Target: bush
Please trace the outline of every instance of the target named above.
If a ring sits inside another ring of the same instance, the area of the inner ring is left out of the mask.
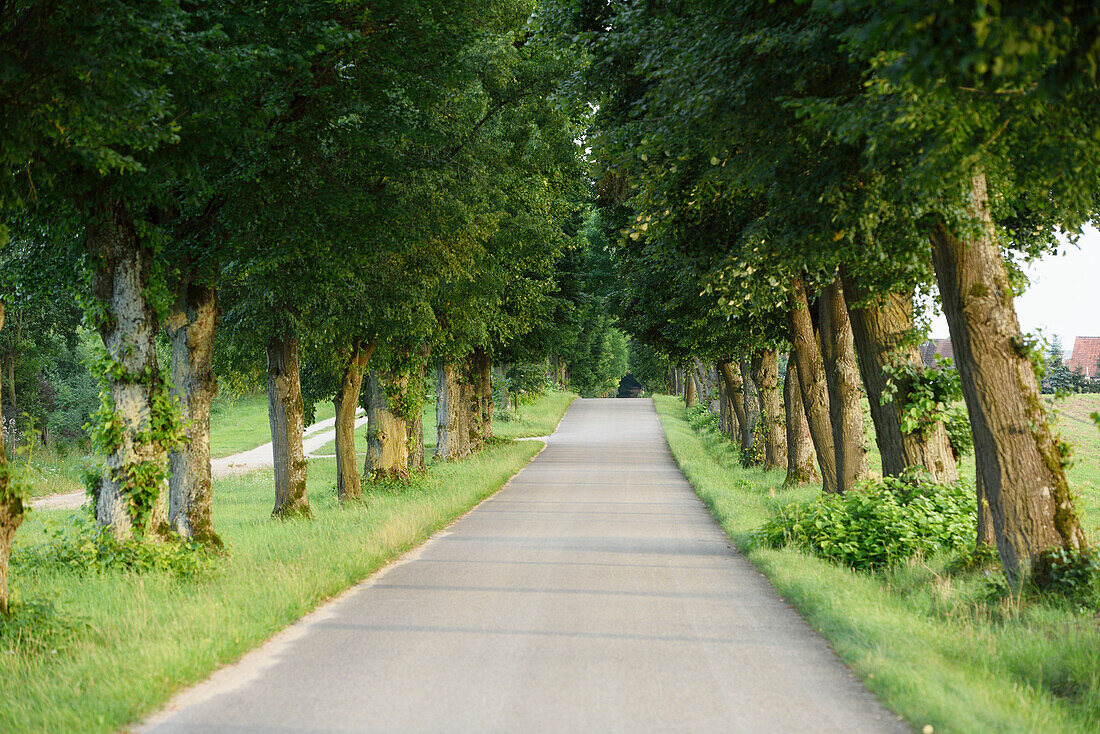
[[[1044,553],[1039,562],[1037,571],[1031,581],[1040,590],[1054,592],[1077,606],[1087,610],[1100,610],[1100,553],[1092,549],[1082,551],[1063,548],[1054,548]]]
[[[935,484],[922,475],[915,474],[904,478],[884,478],[861,484],[855,491],[842,495],[822,495],[811,501],[788,504],[753,534],[753,542],[773,547],[795,544],[823,557],[856,569],[867,570],[890,566],[918,555],[964,550],[974,545],[976,532],[976,502],[974,490],[962,484]]]
[[[11,566],[22,573],[44,568],[60,568],[95,573],[110,571],[159,572],[179,577],[193,577],[203,575],[212,569],[215,557],[202,545],[174,539],[162,542],[144,542],[140,540],[118,541],[105,529],[98,526],[89,512],[79,512],[48,530],[48,540],[20,549],[12,554]]]

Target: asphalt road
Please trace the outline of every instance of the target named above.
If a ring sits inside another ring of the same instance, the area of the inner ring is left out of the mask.
[[[210,734],[380,732],[895,732],[909,731],[865,690],[825,644],[730,545],[674,464],[650,400],[576,400],[543,452],[499,493],[405,559],[358,586],[201,685],[187,691],[139,730],[161,734],[190,732]]]

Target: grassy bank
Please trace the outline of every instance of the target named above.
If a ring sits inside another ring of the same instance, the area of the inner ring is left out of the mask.
[[[1100,627],[1094,614],[1080,613],[1066,604],[1021,600],[998,592],[992,581],[999,573],[992,564],[959,571],[951,558],[920,559],[885,573],[857,573],[792,548],[774,549],[752,546],[750,534],[780,505],[816,496],[818,488],[783,489],[783,473],[742,469],[729,442],[713,432],[693,429],[678,398],[658,396],[654,399],[674,456],[694,488],[733,541],[815,628],[824,634],[841,657],[882,701],[900,714],[918,731],[931,724],[937,732],[1095,732],[1100,721]],[[1088,527],[1096,529],[1094,485],[1086,490],[1095,467],[1078,465],[1071,477],[1079,491],[1091,496],[1081,503]],[[1081,455],[1093,449],[1098,437],[1083,433]]]
[[[17,601],[39,600],[53,606],[38,622],[3,629],[0,643],[8,654],[0,655],[0,732],[113,732],[163,705],[176,690],[202,679],[218,667],[241,656],[280,629],[428,537],[498,489],[541,448],[538,442],[498,444],[461,463],[432,465],[429,474],[406,486],[387,486],[370,491],[361,503],[341,508],[334,498],[335,468],[333,459],[311,460],[308,486],[315,517],[311,520],[273,521],[268,518],[273,501],[271,472],[260,472],[215,483],[215,526],[229,546],[229,555],[215,561],[211,571],[187,579],[165,574],[110,571],[96,573],[15,563],[13,580]],[[71,522],[71,512],[36,512],[28,520],[16,540],[17,552],[43,542],[57,527]],[[531,407],[538,421],[555,425],[568,403],[567,396],[548,396]]]

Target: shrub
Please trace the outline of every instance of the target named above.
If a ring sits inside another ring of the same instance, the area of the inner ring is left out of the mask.
[[[1061,596],[1075,605],[1088,610],[1100,610],[1100,553],[1092,549],[1082,551],[1063,548],[1054,548],[1045,552],[1041,558],[1036,572],[1032,579],[1034,586],[1041,590],[1053,592]]]
[[[753,542],[773,547],[795,544],[823,557],[856,569],[867,570],[890,566],[920,554],[927,555],[942,551],[964,550],[974,545],[976,530],[976,501],[973,489],[960,483],[936,484],[923,475],[914,474],[903,478],[883,478],[861,484],[855,491],[842,495],[822,495],[810,501],[788,504],[753,534]]]

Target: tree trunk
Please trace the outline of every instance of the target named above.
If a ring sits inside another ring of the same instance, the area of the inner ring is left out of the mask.
[[[721,378],[721,369],[716,365],[714,370],[719,374],[718,387],[719,413],[719,432],[725,435],[732,435],[732,404],[728,396],[728,391],[726,387],[725,380]]]
[[[685,370],[684,375],[684,389],[685,403],[686,407],[694,407],[697,402],[697,397],[695,380],[689,371]]]
[[[819,342],[814,330],[803,279],[798,277],[792,281],[788,321],[799,390],[821,473],[824,493],[833,493],[837,491],[837,469],[829,411],[829,398]]]
[[[816,467],[812,439],[804,408],[795,357],[792,351],[788,360],[788,366],[784,381],[783,393],[786,411],[787,474],[784,484],[788,486],[795,486],[821,480]]]
[[[311,512],[306,491],[307,464],[303,447],[304,415],[301,391],[299,363],[299,347],[297,338],[288,334],[270,339],[267,345],[269,421],[273,447],[273,466],[275,486],[275,503],[272,514],[277,517],[310,516]]]
[[[763,457],[759,456],[756,440],[756,429],[759,424],[761,411],[758,390],[752,377],[751,362],[749,358],[743,357],[739,360],[738,367],[741,377],[745,416],[746,420],[742,429],[744,462],[746,466],[759,466],[763,464]]]
[[[868,466],[865,445],[865,432],[861,400],[860,378],[855,356],[853,338],[839,276],[822,289],[818,302],[820,325],[820,343],[830,401],[830,418],[832,425],[834,449],[836,453],[837,486],[840,493],[854,490],[856,481],[867,476]]]
[[[492,360],[488,352],[482,348],[475,348],[468,361],[468,380],[470,389],[471,433],[471,447],[480,448],[485,442],[493,437]]]
[[[173,393],[182,409],[185,428],[185,442],[169,454],[170,470],[167,518],[170,529],[185,538],[218,548],[222,547],[222,541],[214,530],[212,518],[212,482],[210,460],[210,407],[219,390],[212,362],[219,313],[215,287],[187,283],[182,286],[171,314],[166,324],[172,347],[172,371]]]
[[[415,400],[409,401],[416,406],[409,421],[408,429],[409,441],[409,472],[422,473],[426,471],[426,464],[424,440],[423,415],[425,361],[430,354],[425,348],[410,375],[409,392],[410,396],[415,392]]]
[[[407,395],[409,379],[408,374],[395,375],[372,372],[367,376],[368,436],[365,470],[373,480],[390,478],[404,480],[409,479],[409,443],[408,438],[409,422],[400,410],[400,404],[404,403]]]
[[[337,496],[341,502],[362,498],[362,485],[358,467],[355,442],[355,431],[356,415],[359,407],[365,368],[377,346],[377,339],[366,344],[358,343],[353,345],[342,375],[340,387],[334,396],[337,481]]]
[[[748,452],[751,448],[751,428],[746,432],[746,428],[749,424],[745,401],[745,396],[743,380],[739,367],[728,360],[722,360],[718,362],[719,371],[726,385],[726,391],[733,408],[733,415],[737,433],[736,437],[741,453],[743,463],[748,456]]]
[[[764,350],[753,358],[751,367],[752,377],[758,391],[761,408],[761,422],[765,446],[764,470],[784,469],[787,462],[787,444],[783,421],[782,395],[778,382],[778,354],[776,350]]]
[[[915,329],[913,318],[913,293],[888,293],[879,302],[868,302],[868,295],[859,288],[846,271],[842,270],[844,289],[849,296],[847,302],[854,342],[863,383],[868,399],[882,461],[883,476],[900,476],[908,467],[922,467],[938,482],[955,482],[959,476],[944,424],[938,420],[922,431],[904,432],[901,427],[902,411],[909,384],[898,384],[895,398],[883,404],[882,395],[887,386],[887,377],[883,370],[889,366],[922,365],[920,351],[913,336]]]
[[[87,230],[87,248],[95,267],[91,291],[103,316],[97,326],[111,364],[107,376],[113,428],[102,431],[106,465],[95,499],[96,520],[118,539],[163,530],[164,483],[167,473],[167,449],[172,440],[160,431],[150,431],[151,422],[160,427],[178,420],[169,402],[158,400],[154,419],[154,396],[168,390],[156,359],[155,338],[158,324],[155,310],[147,297],[151,283],[153,259],[151,250],[140,244],[130,215],[120,204],[112,203],[100,210],[100,216]]]
[[[1079,549],[1086,547],[1086,539],[1076,515],[1057,443],[1039,395],[1039,384],[1020,333],[1007,272],[996,238],[988,206],[985,175],[979,172],[972,180],[972,214],[981,226],[981,235],[970,241],[960,240],[941,222],[934,226],[930,237],[936,274],[972,428],[977,466],[989,504],[998,551],[1011,585],[1018,586],[1038,563],[1042,552],[1053,547]]]
[[[437,422],[437,443],[435,457],[443,461],[451,461],[465,458],[470,453],[464,415],[463,390],[456,367],[452,364],[440,362],[437,366],[437,398],[436,402]]]
[[[996,538],[994,532],[992,515],[980,472],[976,472],[977,525],[976,538],[976,546],[996,547]]]
[[[17,496],[13,491],[3,432],[0,429],[0,614],[8,615],[10,610],[9,605],[9,595],[8,572],[11,548],[16,531],[23,521],[25,512],[21,496]],[[0,301],[0,330],[4,323],[4,304]],[[2,410],[0,411],[0,428],[3,424]]]

